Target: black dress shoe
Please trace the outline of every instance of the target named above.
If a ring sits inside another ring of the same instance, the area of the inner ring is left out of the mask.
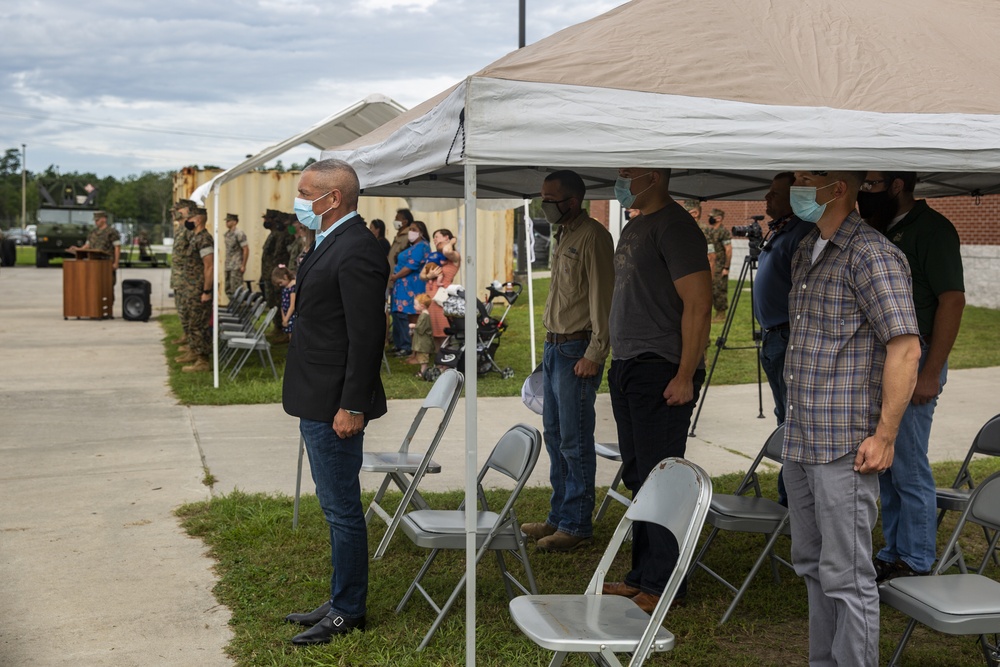
[[[325,617],[309,629],[291,639],[292,643],[298,645],[308,645],[329,643],[333,637],[350,633],[355,630],[363,631],[366,625],[364,616],[354,619],[350,619],[337,615]]]
[[[299,614],[297,613],[290,614],[285,617],[286,622],[295,623],[308,627],[311,627],[322,620],[330,611],[331,605],[329,600],[322,605],[311,612]]]

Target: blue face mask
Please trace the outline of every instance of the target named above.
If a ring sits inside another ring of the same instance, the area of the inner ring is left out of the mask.
[[[824,213],[827,205],[832,199],[823,204],[818,204],[816,198],[817,191],[836,184],[836,181],[820,188],[805,186],[792,186],[790,189],[790,201],[793,212],[796,216],[805,221],[815,223],[819,221]]]
[[[634,204],[636,197],[652,187],[652,182],[648,187],[636,194],[631,194],[631,184],[634,178],[627,178],[618,176],[614,188],[615,196],[623,208],[627,209],[634,208]],[[652,173],[651,171],[635,178],[641,178],[647,176]]]
[[[306,228],[314,231],[319,230],[321,224],[322,216],[333,209],[333,205],[321,214],[314,213],[313,208],[313,203],[332,193],[331,191],[313,200],[307,200],[297,197],[294,200],[293,209],[299,222]]]

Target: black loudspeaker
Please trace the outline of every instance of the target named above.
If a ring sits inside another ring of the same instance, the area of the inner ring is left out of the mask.
[[[130,280],[122,280],[122,317],[126,320],[147,322],[150,318],[152,310],[151,305],[151,283],[146,280]]]

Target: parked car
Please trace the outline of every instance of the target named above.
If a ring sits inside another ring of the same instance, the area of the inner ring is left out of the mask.
[[[34,245],[34,237],[29,232],[24,229],[18,228],[14,228],[3,231],[4,239],[12,239],[16,245],[26,246],[30,245]]]

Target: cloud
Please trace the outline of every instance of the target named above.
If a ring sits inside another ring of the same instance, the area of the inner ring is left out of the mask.
[[[517,3],[474,0],[220,0],[213,2],[178,0],[167,3],[127,3],[116,0],[37,0],[0,5],[0,150],[28,143],[28,169],[41,170],[50,164],[73,170],[123,175],[148,169],[167,170],[194,163],[232,165],[251,153],[283,139],[372,93],[383,93],[407,106],[415,105],[517,47]],[[548,4],[528,3],[528,42],[610,9],[616,2],[554,0]]]

